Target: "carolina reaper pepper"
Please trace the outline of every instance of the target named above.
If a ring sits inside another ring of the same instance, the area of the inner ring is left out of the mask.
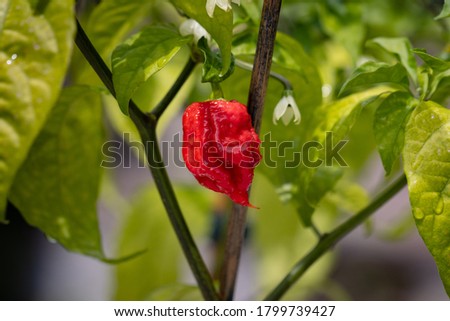
[[[196,102],[187,107],[183,115],[183,141],[182,154],[187,167],[200,184],[214,191],[226,194],[235,202],[242,205],[254,207],[248,201],[248,189],[252,181],[254,169],[261,159],[261,155],[259,149],[261,142],[252,125],[246,106],[236,101],[228,101],[220,99],[202,102]]]

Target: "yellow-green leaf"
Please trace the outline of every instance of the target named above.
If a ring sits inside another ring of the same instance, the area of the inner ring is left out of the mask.
[[[0,15],[4,21],[0,36],[0,220],[4,219],[4,210],[8,192],[17,171],[27,156],[29,148],[43,125],[50,110],[57,98],[63,81],[73,45],[74,22],[73,1],[52,1],[35,13],[27,0],[11,0],[6,16],[3,11]]]
[[[394,92],[385,99],[376,110],[374,122],[374,133],[381,159],[387,175],[389,175],[393,166],[400,155],[403,148],[405,127],[409,116],[417,102],[410,94],[403,92]]]
[[[448,294],[450,295],[450,134],[450,111],[431,101],[420,103],[411,115],[406,127],[405,138],[405,143],[403,151],[404,167],[408,182],[409,195],[417,228],[425,243],[435,260],[442,280]]]
[[[340,91],[340,95],[359,89],[382,84],[390,84],[398,86],[402,89],[407,91],[409,86],[408,76],[405,68],[399,63],[393,65],[377,62],[367,62],[356,69],[349,79],[345,82]]]
[[[173,28],[162,26],[150,26],[130,38],[120,45],[113,51],[112,58],[112,65],[113,79],[117,100],[123,113],[128,114],[128,103],[135,91],[150,77],[165,66],[171,60],[181,47],[189,38],[183,37]]]
[[[101,148],[103,141],[102,112],[99,93],[80,86],[67,88],[63,90],[57,103],[50,114],[43,128],[31,148],[27,159],[18,172],[9,196],[14,205],[19,209],[23,216],[30,225],[37,227],[49,237],[57,241],[67,249],[103,259],[98,224],[96,206],[100,178]]]
[[[391,38],[380,37],[372,39],[367,43],[370,45],[376,45],[380,47],[387,52],[393,54],[401,63],[404,66],[414,83],[417,84],[417,66],[415,58],[412,52],[412,47],[410,41],[406,37]]]
[[[11,1],[9,0],[2,0],[0,3],[0,33],[1,33],[6,15],[9,9],[9,6]]]
[[[298,188],[295,197],[298,208],[298,212],[303,223],[308,227],[311,223],[311,218],[315,208],[323,196],[334,187],[339,177],[338,172],[346,166],[345,159],[343,163],[336,162],[337,159],[333,160],[333,155],[332,151],[339,144],[343,145],[343,141],[358,117],[363,106],[385,92],[390,90],[384,87],[377,87],[355,94],[351,95],[337,101],[319,106],[306,126],[309,131],[309,136],[305,141],[315,143],[304,157],[303,166],[298,168],[299,173],[297,179]],[[328,172],[328,176],[326,180],[323,179],[323,174],[317,170],[323,167],[329,167],[324,173]],[[319,183],[321,188],[315,191]],[[338,167],[333,170],[332,166]],[[307,160],[311,165],[304,161]]]
[[[91,39],[96,49],[101,55],[105,59],[109,62],[109,55],[120,41],[125,38],[135,25],[150,11],[149,8],[154,2],[154,0],[102,0],[94,9],[87,22],[86,27],[86,33]]]

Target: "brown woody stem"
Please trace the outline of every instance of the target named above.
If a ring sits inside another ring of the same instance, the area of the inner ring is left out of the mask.
[[[247,106],[252,119],[252,123],[257,133],[259,133],[263,111],[264,102],[270,70],[277,29],[281,6],[281,0],[265,0],[263,5],[261,21],[259,30],[258,39],[249,92]],[[233,298],[240,257],[244,239],[244,234],[246,226],[246,220],[247,208],[234,204],[227,228],[227,237],[225,246],[224,261],[222,272],[220,288],[220,295],[223,300],[232,300]]]

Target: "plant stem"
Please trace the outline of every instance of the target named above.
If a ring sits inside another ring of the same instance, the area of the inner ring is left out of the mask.
[[[253,127],[258,134],[260,128],[264,102],[270,70],[277,28],[281,6],[281,0],[264,0],[256,50],[255,59],[251,80],[247,105],[249,114],[251,115]],[[225,245],[224,263],[220,285],[220,294],[222,299],[227,300],[232,300],[233,298],[239,263],[243,243],[246,224],[247,208],[236,204],[234,204],[227,228],[227,237]]]
[[[184,68],[175,82],[165,96],[151,112],[158,120],[162,114],[179,91],[190,75],[196,66],[196,62],[190,58],[186,64]]]
[[[406,179],[405,175],[402,175],[390,186],[377,197],[365,208],[358,213],[347,220],[332,231],[326,234],[320,239],[318,243],[311,251],[295,264],[293,268],[271,293],[264,300],[279,300],[286,292],[308,269],[312,265],[340,240],[356,228],[378,209],[383,205],[406,185]]]
[[[263,109],[272,59],[274,46],[282,0],[264,0],[261,21],[259,29],[254,66],[251,79],[247,106],[252,119],[253,126],[258,134],[259,133],[262,119]]]
[[[200,289],[203,295],[206,300],[217,300],[219,299],[210,274],[193,239],[188,227],[185,221],[177,200],[162,159],[157,140],[156,131],[156,126],[158,119],[153,113],[149,114],[143,113],[131,100],[129,106],[130,116],[137,128],[146,149],[148,163],[153,177],[161,198],[185,256],[197,281]],[[112,80],[112,76],[111,72],[98,53],[88,38],[78,21],[77,22],[77,32],[75,41],[78,47],[110,92],[115,98],[115,92]],[[160,115],[175,95],[176,91],[171,89],[169,92],[158,105],[158,115]],[[193,67],[189,62],[183,71],[181,76],[177,80],[174,85],[179,89],[190,73]],[[180,78],[184,79],[182,82]]]
[[[113,96],[116,97],[116,95],[112,79],[112,74],[111,72],[90,40],[87,36],[85,32],[77,19],[76,21],[77,25],[77,31],[75,39],[75,43],[85,58],[99,77],[103,83]]]
[[[283,85],[285,91],[286,90],[293,90],[293,87],[291,83],[287,78],[280,74],[272,71],[271,70],[269,76],[277,80]],[[253,69],[253,65],[244,61],[237,59],[235,59],[235,66],[250,71],[254,70]]]
[[[182,213],[178,203],[159,150],[156,133],[156,121],[152,124],[138,108],[130,106],[130,116],[138,129],[143,142],[150,142],[150,144],[145,144],[148,163],[155,183],[158,189],[160,196],[181,246],[204,297],[207,300],[217,300],[219,299],[210,274],[193,239]]]
[[[216,82],[212,82],[210,83],[211,85],[212,93],[211,95],[212,99],[223,99],[224,96],[220,83]]]

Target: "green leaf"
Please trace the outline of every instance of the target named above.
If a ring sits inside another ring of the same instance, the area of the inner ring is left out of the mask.
[[[188,1],[182,0],[170,0],[176,8],[180,9],[189,17],[195,20],[203,26],[217,43],[221,52],[222,60],[222,74],[226,74],[231,65],[232,60],[231,55],[231,47],[233,27],[233,14],[232,10],[226,12],[218,8],[215,9],[213,18],[209,17],[206,11],[206,0],[192,0]]]
[[[450,77],[450,62],[443,60],[428,54],[424,49],[416,49],[412,51],[419,56],[426,64],[431,70],[428,81],[427,86],[423,88],[424,92],[424,98],[429,100],[439,88],[438,88],[445,78]]]
[[[261,15],[261,8],[259,5],[259,1],[255,0],[245,0],[240,2],[240,6],[236,8],[245,13],[242,15],[244,16],[250,20],[253,25],[259,25],[259,23]]]
[[[0,3],[0,34],[2,31],[3,27],[6,16],[8,12],[11,0],[2,0]]]
[[[324,167],[319,167],[315,173],[307,192],[306,198],[309,204],[317,205],[321,199],[325,196],[327,192],[331,190],[342,176],[343,174],[343,169],[339,167],[323,166]]]
[[[220,53],[214,52],[208,45],[207,41],[204,37],[199,40],[198,45],[199,49],[203,52],[204,56],[204,60],[202,72],[202,82],[209,82],[216,83],[221,82],[227,78],[233,73],[234,69],[234,60],[233,55],[230,68],[228,70],[225,74],[222,74],[223,66],[223,62]]]
[[[141,256],[117,266],[116,275],[117,286],[115,296],[116,300],[142,300],[154,296],[161,288],[179,281],[180,265],[183,261],[183,256],[175,235],[164,208],[157,190],[154,186],[148,186],[141,189],[132,202],[132,207],[126,218],[119,242],[119,254],[123,255],[144,248],[148,250]],[[210,202],[212,193],[201,187],[183,186],[175,186],[176,193],[193,235],[205,235],[204,227],[207,226],[207,220],[211,212],[211,206]]]
[[[108,65],[110,65],[111,55],[114,48],[119,45],[124,38],[129,35],[132,31],[142,20],[148,16],[151,7],[155,1],[153,0],[136,0],[132,1],[126,0],[102,0],[99,4],[95,6],[85,23],[80,19],[84,30],[100,55]],[[74,51],[70,72],[75,83],[94,85],[99,85],[101,82],[83,55],[78,51]]]
[[[299,191],[298,189],[295,191],[294,200],[298,214],[303,224],[308,227],[312,224],[312,216],[315,211],[317,206],[324,196],[328,194],[334,187],[338,183],[339,179],[343,176],[343,172],[342,168],[330,167],[321,167],[312,175],[314,175],[310,180],[311,183],[306,192]]]
[[[9,196],[14,205],[18,208],[28,223],[39,228],[49,237],[57,241],[69,250],[93,256],[99,258],[103,258],[97,217],[96,206],[100,178],[101,148],[103,141],[102,113],[99,93],[91,91],[86,87],[71,87],[63,90],[57,103],[49,116],[45,125],[31,148],[27,159],[17,174]]]
[[[121,109],[124,114],[128,114],[128,103],[135,91],[150,77],[165,66],[174,56],[179,50],[183,44],[187,43],[189,38],[180,36],[176,29],[164,26],[151,26],[144,29],[130,38],[121,45],[116,48],[112,54],[112,64],[113,80],[118,102]]]
[[[409,196],[417,228],[425,243],[435,260],[442,280],[448,294],[450,295],[450,134],[450,111],[443,107],[431,101],[427,101],[420,104],[411,115],[406,127],[405,138],[405,143],[403,151],[404,167],[408,182]]]
[[[150,8],[153,4],[155,0],[136,0],[132,1],[126,0],[102,0],[92,11],[86,24],[85,30],[87,34],[97,50],[105,60],[109,62],[109,56],[119,42],[126,37],[137,23],[148,14]]]
[[[429,67],[435,71],[442,72],[447,70],[450,69],[450,62],[440,59],[427,53],[428,52],[424,49],[414,49],[413,52],[414,53],[420,57]]]
[[[438,16],[434,18],[437,20],[446,18],[450,17],[450,2],[449,0],[445,0],[445,2],[442,10]]]
[[[336,184],[340,170],[347,166],[345,162],[336,164],[337,157],[333,162],[333,152],[339,144],[343,144],[347,135],[357,119],[363,107],[370,103],[380,95],[388,90],[386,87],[378,87],[348,96],[332,103],[322,105],[316,109],[315,113],[307,124],[309,135],[305,142],[314,142],[315,145],[308,151],[308,155],[303,154],[303,166],[298,168],[298,174],[296,182],[298,187],[293,199],[297,202],[298,213],[302,221],[305,226],[310,226],[312,222],[311,219],[315,208],[319,202]],[[333,176],[321,175],[322,167],[328,167],[327,171],[334,171]],[[318,191],[313,190],[316,186],[321,186]],[[304,162],[307,156],[308,163]],[[338,167],[334,170],[332,166]]]
[[[388,96],[376,110],[374,121],[374,133],[378,149],[387,175],[390,174],[394,164],[399,157],[403,148],[404,143],[405,127],[409,117],[413,109],[417,104],[417,100],[409,94],[404,92],[394,92]]]
[[[170,89],[174,82],[177,75],[179,75],[186,61],[187,49],[186,47],[186,56],[182,53],[174,57],[168,65],[148,79],[134,94],[133,100],[143,111],[148,112],[158,104],[159,102]],[[133,146],[132,151],[137,153],[143,164],[146,164],[144,146],[141,142],[141,139],[138,131],[132,120],[127,116],[122,113],[115,98],[110,95],[103,95],[103,102],[105,105],[105,112],[115,132],[125,140],[131,146]],[[172,123],[173,117],[179,113],[181,107],[185,104],[192,89],[196,81],[197,77],[190,77],[177,94],[171,103],[169,108],[164,112],[158,121],[157,134],[159,137],[164,134],[168,125]]]
[[[345,178],[340,180],[330,192],[329,192],[324,200],[325,201],[332,204],[338,208],[339,210],[343,210],[350,213],[356,213],[362,209],[369,204],[369,197],[367,191],[360,185]]]
[[[341,89],[339,95],[345,94],[356,90],[369,87],[374,85],[387,84],[398,86],[402,89],[407,91],[409,86],[407,73],[404,67],[400,64],[391,65],[379,62],[366,62],[366,63],[357,68],[350,77],[344,84]]]
[[[250,209],[248,218],[252,218],[250,228],[252,239],[252,244],[258,254],[254,256],[256,268],[252,268],[248,281],[261,287],[257,292],[259,297],[271,289],[280,281],[280,276],[284,275],[295,263],[299,258],[306,254],[317,241],[316,235],[310,230],[306,229],[299,224],[296,210],[292,203],[285,204],[281,203],[274,189],[273,182],[262,175],[256,175],[252,187],[252,196],[254,203],[261,208],[257,210]],[[312,297],[312,292],[320,286],[328,277],[333,265],[333,253],[329,253],[318,261],[311,270],[295,284],[283,299],[290,300],[304,300]],[[321,216],[321,223],[329,229],[333,223],[329,216]]]
[[[0,36],[0,175],[0,221],[4,219],[4,211],[8,191],[14,179],[16,172],[27,156],[30,147],[45,121],[46,117],[57,98],[70,57],[73,41],[74,24],[73,17],[73,1],[52,1],[45,7],[45,11],[35,16],[27,0],[11,0],[9,6],[15,10],[9,10],[6,16]]]
[[[377,45],[386,51],[392,54],[397,57],[397,58],[405,68],[411,78],[416,85],[417,83],[417,66],[415,58],[412,52],[412,47],[410,41],[406,38],[402,37],[396,38],[386,38],[378,37],[380,38],[375,38],[368,41],[368,45]]]

